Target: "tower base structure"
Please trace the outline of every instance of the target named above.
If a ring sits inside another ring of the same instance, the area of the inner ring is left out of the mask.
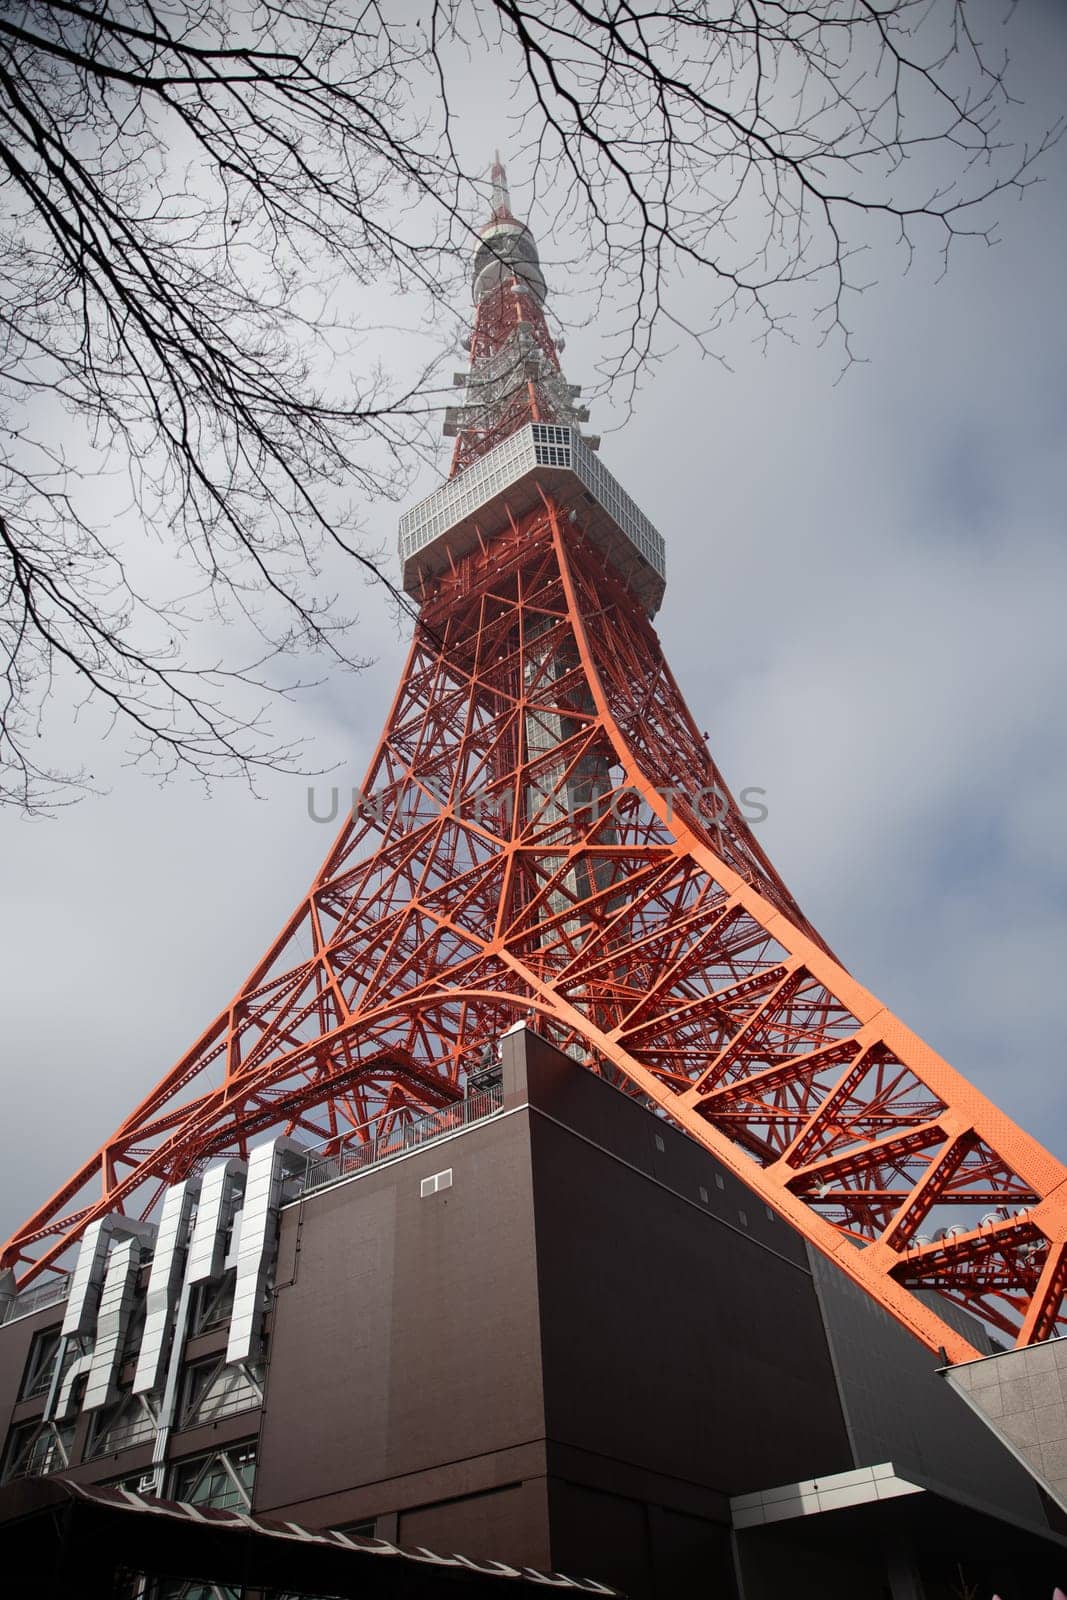
[[[562,1573],[639,1598],[702,1593],[709,1597],[936,1600],[964,1580],[984,1597],[1048,1596],[1067,1573],[1067,1519],[937,1371],[937,1359],[695,1141],[519,1023],[466,1095],[393,1145],[360,1149],[358,1165],[289,1146],[252,1151],[242,1187],[230,1161],[206,1170],[185,1245],[170,1249],[163,1221],[149,1260],[113,1241],[109,1261],[129,1259],[123,1301],[114,1264],[77,1305],[88,1272],[79,1261],[67,1300],[23,1310],[0,1329],[0,1421],[8,1421],[0,1511],[27,1538],[33,1482],[122,1486],[134,1502],[172,1501],[244,1514],[253,1545],[259,1525],[326,1530],[527,1573]],[[205,1577],[174,1513],[167,1524],[170,1586],[143,1591],[168,1596]],[[77,1336],[61,1333],[79,1322],[111,1357],[75,1377]],[[349,1577],[333,1561],[330,1593],[369,1593],[364,1565]],[[214,1574],[224,1594],[243,1592],[229,1567]],[[250,1319],[243,1308],[248,1283],[267,1311]],[[968,1318],[964,1337],[992,1352],[987,1336]],[[84,1500],[78,1518],[119,1517]],[[308,1555],[308,1595],[325,1557]],[[164,1324],[156,1316],[162,1282],[170,1283]]]

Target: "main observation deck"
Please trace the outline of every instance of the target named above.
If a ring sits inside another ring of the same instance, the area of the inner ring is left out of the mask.
[[[582,439],[576,428],[556,424],[528,423],[401,516],[399,543],[403,588],[417,598],[427,580],[450,569],[451,565],[491,535],[508,512],[516,519],[540,504],[542,488],[562,511],[571,512],[652,617],[658,609],[665,589],[665,548],[662,536]]]

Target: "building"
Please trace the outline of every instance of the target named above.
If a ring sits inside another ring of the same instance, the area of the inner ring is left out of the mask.
[[[9,1417],[1,1509],[19,1510],[20,1478],[63,1452],[65,1478],[376,1540],[591,1580],[637,1596],[930,1596],[950,1595],[958,1566],[982,1594],[1047,1596],[1067,1565],[1067,1521],[941,1379],[921,1346],[693,1141],[520,1025],[502,1040],[501,1063],[468,1097],[378,1150],[341,1146],[328,1159],[262,1144],[263,1159],[208,1168],[188,1249],[113,1245],[107,1270],[75,1275],[71,1296],[18,1314],[0,1330],[0,1418]],[[78,1324],[92,1328],[94,1358],[72,1383],[77,1357],[55,1365],[61,1332]],[[162,1593],[207,1595],[195,1564]],[[262,1327],[241,1314],[248,1282],[261,1286]],[[168,1349],[157,1330],[185,1326]],[[169,1559],[195,1561],[177,1540]],[[38,1431],[52,1396],[54,1423]]]

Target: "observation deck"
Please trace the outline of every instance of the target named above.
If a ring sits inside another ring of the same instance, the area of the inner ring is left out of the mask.
[[[451,565],[479,545],[479,535],[489,541],[510,512],[515,519],[540,505],[542,491],[600,547],[621,579],[629,585],[651,618],[658,610],[665,588],[665,548],[662,536],[580,436],[577,428],[552,423],[528,423],[404,514],[400,520],[399,545],[404,590],[417,599],[426,581],[451,569]]]

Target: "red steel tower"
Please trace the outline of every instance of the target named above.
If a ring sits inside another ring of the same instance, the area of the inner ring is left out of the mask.
[[[107,1212],[148,1217],[164,1189],[220,1154],[243,1154],[268,1130],[379,1150],[424,1111],[458,1102],[507,1029],[523,1022],[680,1125],[930,1348],[959,1363],[976,1352],[938,1306],[955,1303],[1019,1346],[1050,1339],[1067,1321],[1067,1171],[851,977],[803,915],[743,820],[684,703],[650,622],[664,593],[664,541],[597,457],[544,313],[545,283],[531,231],[513,216],[500,160],[493,168],[493,211],[473,255],[475,316],[464,404],[449,412],[445,431],[456,438],[450,478],[400,522],[404,588],[421,606],[409,657],[359,797],[304,899],[226,1009],[99,1149],[11,1238],[2,1255],[9,1289],[69,1268],[71,1246]]]

